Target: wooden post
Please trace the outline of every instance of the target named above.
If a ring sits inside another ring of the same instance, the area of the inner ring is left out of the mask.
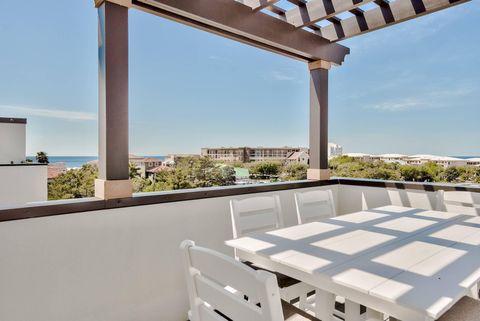
[[[98,10],[99,46],[99,114],[98,118],[99,128],[99,177],[95,182],[95,196],[104,199],[110,199],[128,197],[132,197],[132,186],[129,175],[128,118],[128,7],[121,5],[116,1],[105,0],[96,2]]]
[[[310,125],[309,129],[310,167],[307,172],[307,178],[313,180],[328,180],[330,176],[328,164],[328,72],[331,66],[330,62],[322,61],[316,61],[309,64],[310,76]]]

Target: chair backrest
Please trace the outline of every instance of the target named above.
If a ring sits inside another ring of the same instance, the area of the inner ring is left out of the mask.
[[[336,216],[336,212],[332,192],[331,190],[315,190],[311,191],[295,193],[295,200],[297,212],[297,217],[299,225],[300,224],[308,223],[314,221],[318,221],[322,219]]]
[[[191,321],[224,321],[228,320],[237,321],[245,320],[258,321],[283,321],[283,314],[281,306],[280,296],[275,274],[264,271],[256,271],[237,261],[232,258],[209,249],[196,246],[193,241],[185,240],[180,246],[184,262],[184,268],[191,311]]]
[[[241,237],[248,234],[256,232],[262,232],[277,229],[283,227],[283,221],[280,202],[278,195],[269,196],[253,197],[241,200],[231,200],[230,204],[233,233],[233,238]]]
[[[453,212],[457,212],[462,214],[475,215],[480,216],[480,193],[476,193],[464,191],[445,191],[441,190],[436,193],[437,202],[436,203],[436,210],[442,211]]]

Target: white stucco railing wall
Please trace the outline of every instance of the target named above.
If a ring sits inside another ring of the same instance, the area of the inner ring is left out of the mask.
[[[5,166],[0,166],[0,207],[9,204],[42,201],[46,201],[48,196],[47,169],[47,165],[9,165]]]
[[[185,321],[188,305],[178,246],[183,239],[194,239],[198,244],[230,254],[233,252],[222,243],[232,237],[229,202],[232,197],[222,197],[79,213],[5,222],[0,223],[0,320],[17,321],[33,320],[44,321]],[[317,189],[332,189],[340,213],[346,213],[364,208],[392,204],[431,208],[432,194],[414,190],[400,190],[342,185],[321,186]],[[277,192],[280,196],[286,225],[292,225],[297,222],[293,195],[298,189]],[[272,193],[263,193],[237,196],[241,198]]]
[[[231,197],[224,197],[88,212],[6,222],[0,223],[0,320],[17,321],[33,320],[44,321],[185,321],[188,308],[186,292],[178,247],[183,239],[193,239],[199,244],[230,254],[234,254],[222,242],[233,237],[228,203]],[[280,196],[286,224],[291,225],[296,223],[294,199],[294,192],[299,190],[276,191]],[[332,189],[336,198],[338,185],[322,187]],[[237,198],[270,194],[270,193],[242,195]]]
[[[340,189],[339,196],[337,201],[339,205],[338,210],[339,214],[345,214],[386,205],[394,205],[418,208],[430,210],[431,209],[435,209],[436,197],[436,192],[410,189],[404,189],[386,188],[350,185],[340,185]]]

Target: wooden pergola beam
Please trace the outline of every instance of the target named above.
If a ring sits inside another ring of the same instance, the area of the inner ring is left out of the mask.
[[[347,12],[372,1],[373,0],[314,0],[307,3],[303,6],[298,6],[289,10],[285,13],[286,21],[297,27],[302,27],[311,25],[319,21],[331,18],[343,12]]]
[[[231,0],[132,0],[132,7],[201,29],[261,48],[308,62],[319,60],[328,61],[340,66],[349,52],[349,48],[331,42],[316,34],[303,30],[274,17],[260,13],[253,13],[251,8],[241,3]]]
[[[359,12],[354,16],[320,28],[316,33],[332,41],[338,41],[382,28],[441,10],[459,4],[466,2],[471,0],[398,0],[391,2],[385,2],[377,3],[380,7],[364,12]]]
[[[258,11],[268,7],[281,0],[236,0],[239,2],[250,7],[255,11]]]

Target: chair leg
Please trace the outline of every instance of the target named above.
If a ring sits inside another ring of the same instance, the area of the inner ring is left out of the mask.
[[[360,321],[361,319],[360,308],[360,304],[354,302],[347,299],[345,299],[345,321]]]
[[[323,321],[333,321],[333,317],[335,302],[335,295],[320,289],[315,289],[315,317]]]

